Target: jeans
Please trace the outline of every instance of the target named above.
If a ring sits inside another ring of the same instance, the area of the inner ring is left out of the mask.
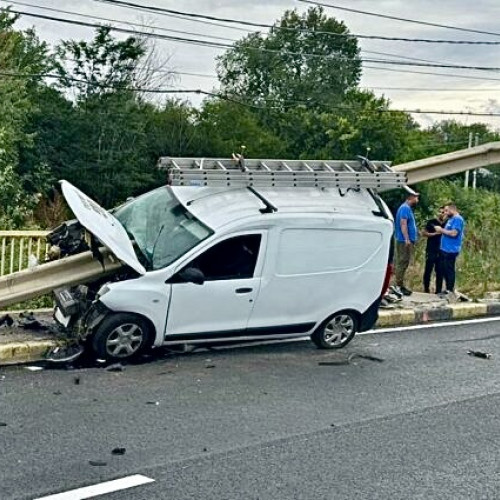
[[[426,255],[425,268],[423,278],[424,291],[428,293],[430,292],[430,286],[431,276],[434,269],[436,276],[436,286],[435,293],[440,293],[442,290],[443,281],[442,266],[441,257],[439,253],[430,253]]]
[[[455,287],[455,265],[458,253],[452,253],[441,251],[441,257],[442,271],[443,275],[446,285],[446,290],[453,292]]]

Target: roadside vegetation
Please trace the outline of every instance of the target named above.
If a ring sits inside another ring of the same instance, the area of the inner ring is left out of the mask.
[[[166,58],[159,55],[149,39],[114,37],[110,29],[100,27],[91,41],[67,40],[54,48],[39,40],[34,30],[22,31],[16,28],[17,16],[2,8],[0,14],[0,229],[49,228],[70,216],[59,194],[57,180],[66,179],[109,208],[165,182],[155,165],[160,156],[228,157],[245,145],[247,157],[286,158],[351,159],[359,154],[400,163],[467,147],[471,132],[481,144],[499,139],[499,133],[480,123],[465,125],[446,120],[424,129],[407,113],[391,110],[390,101],[358,86],[362,70],[358,43],[343,23],[325,15],[321,8],[311,8],[303,15],[287,10],[276,25],[291,29],[249,34],[218,58],[219,87],[198,108],[163,91],[176,86],[176,77]],[[465,249],[458,263],[458,289],[478,295],[500,287],[500,170],[493,168],[478,176],[478,190],[463,189],[463,176],[416,186],[423,195],[417,215],[421,227],[439,205],[454,199],[468,221]],[[420,289],[424,243],[420,243],[412,277],[415,289]],[[393,210],[403,200],[403,193],[393,193],[387,198]],[[315,35],[312,30],[337,34],[331,37]],[[314,57],[310,54],[326,54],[328,58]]]

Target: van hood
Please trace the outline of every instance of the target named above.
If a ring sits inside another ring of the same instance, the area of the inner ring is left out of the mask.
[[[110,213],[66,180],[61,180],[60,182],[63,194],[68,204],[80,223],[91,233],[96,237],[121,261],[129,266],[142,275],[146,273],[146,269],[139,261],[136,255],[131,241],[124,228],[118,220]]]

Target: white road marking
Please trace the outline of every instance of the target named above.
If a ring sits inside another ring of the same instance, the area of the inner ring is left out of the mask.
[[[447,321],[436,323],[428,323],[417,325],[413,325],[401,327],[395,327],[376,329],[371,330],[364,332],[356,334],[361,335],[377,333],[388,333],[388,332],[416,330],[429,328],[446,327],[475,324],[485,323],[490,322],[500,321],[500,317],[489,317],[487,318],[481,318],[465,320]]]
[[[133,475],[127,477],[76,489],[35,499],[36,500],[82,500],[92,498],[97,496],[147,484],[155,481],[155,480],[142,475]]]
[[[380,333],[386,333],[406,331],[433,328],[446,327],[493,322],[500,321],[500,317],[491,317],[463,320],[436,322],[431,322],[418,325],[400,326],[368,330],[368,331],[357,333],[356,336],[365,335],[370,335]],[[221,346],[216,349],[220,350],[224,349],[226,350],[237,349],[243,347],[247,347],[272,345],[301,342],[310,340],[310,336],[304,336],[287,339],[279,339],[264,341],[248,342],[244,342],[229,346]]]

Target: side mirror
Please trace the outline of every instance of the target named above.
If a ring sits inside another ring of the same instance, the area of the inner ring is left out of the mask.
[[[200,269],[193,267],[189,267],[179,272],[179,276],[183,281],[200,285],[204,284],[205,280],[205,277],[203,273]]]

